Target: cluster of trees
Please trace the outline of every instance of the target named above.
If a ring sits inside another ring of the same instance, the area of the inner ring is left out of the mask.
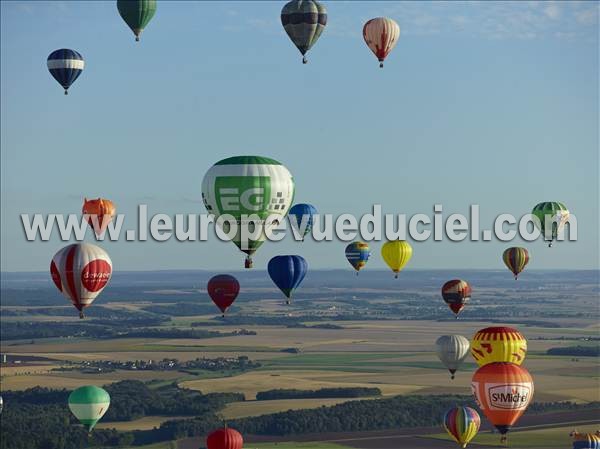
[[[546,351],[548,355],[568,356],[583,357],[600,357],[600,345],[592,346],[586,346],[578,345],[576,346],[551,348]]]
[[[69,391],[36,387],[23,391],[4,391],[3,396],[5,405],[2,415],[0,430],[0,449],[79,449],[92,446],[113,447],[126,446],[143,442],[156,441],[157,435],[152,434],[125,432],[95,429],[90,437],[68,410],[67,404]],[[244,401],[244,395],[233,393],[216,393],[204,395],[200,392],[179,388],[175,383],[153,389],[139,381],[122,381],[104,387],[111,395],[111,405],[103,419],[105,421],[128,421],[150,415],[180,416],[184,415],[195,416],[202,421],[218,424],[217,414],[228,402]]]
[[[108,385],[104,387],[111,397],[111,405],[103,419],[107,421],[128,421],[154,415],[175,416],[193,416],[213,413],[223,408],[227,403],[245,401],[245,396],[240,393],[214,393],[205,395],[198,391],[179,388],[176,383],[152,389],[142,382],[133,380],[128,380]]]
[[[202,338],[212,338],[239,335],[256,335],[254,331],[243,330],[228,332],[222,332],[194,329],[190,329],[150,327],[148,326],[159,326],[170,319],[163,317],[151,317],[126,321],[124,324],[122,320],[92,320],[88,323],[42,322],[3,322],[0,331],[0,336],[2,340],[32,339],[61,337],[66,338],[80,337],[109,339],[114,338],[169,338],[173,339]]]
[[[323,398],[355,398],[364,397],[381,396],[381,390],[378,388],[356,387],[349,387],[345,388],[324,388],[317,390],[280,389],[275,389],[257,393],[256,400],[298,399]]]

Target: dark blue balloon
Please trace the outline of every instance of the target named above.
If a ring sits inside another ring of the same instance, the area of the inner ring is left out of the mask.
[[[318,213],[316,209],[313,205],[302,203],[300,203],[295,205],[290,208],[289,213],[290,219],[296,223],[299,230],[302,231],[301,227],[303,218],[306,216],[306,226],[303,232],[303,237],[307,235],[311,231],[313,224],[313,216]]]
[[[289,303],[293,292],[300,284],[306,275],[308,268],[308,263],[303,257],[296,255],[284,255],[273,257],[268,264],[268,271],[271,278],[275,284],[284,294],[288,299],[287,303]]]
[[[61,49],[53,51],[48,57],[47,62],[48,69],[57,82],[64,88],[66,95],[68,90],[68,89],[79,76],[83,70],[84,66],[84,61],[82,56],[76,51],[69,49]]]

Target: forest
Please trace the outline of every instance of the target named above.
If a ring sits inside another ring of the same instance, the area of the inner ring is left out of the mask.
[[[115,447],[144,444],[202,435],[223,424],[218,412],[228,403],[244,401],[243,395],[234,393],[203,394],[199,392],[180,388],[175,384],[169,384],[153,389],[138,381],[123,381],[105,386],[111,397],[111,406],[102,421],[128,421],[151,415],[188,416],[192,418],[166,421],[159,428],[143,431],[123,432],[97,429],[88,437],[87,433],[76,421],[67,408],[68,390],[54,390],[38,387],[19,392],[13,391],[3,392],[5,407],[2,415],[0,435],[0,449],[79,449],[83,447]],[[329,407],[284,412],[229,421],[228,424],[245,434],[272,435],[288,435],[325,432],[366,431],[409,427],[436,426],[447,409],[460,404],[476,407],[471,396],[451,395],[428,396],[418,395],[409,395],[383,399],[352,401]],[[600,403],[578,404],[568,402],[532,403],[526,414],[532,414],[563,410],[600,409]]]

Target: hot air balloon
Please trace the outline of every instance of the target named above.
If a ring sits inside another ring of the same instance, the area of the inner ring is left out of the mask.
[[[302,257],[298,255],[282,255],[273,257],[268,264],[268,273],[275,284],[284,294],[289,299],[285,302],[289,304],[294,291],[300,284],[306,275],[308,268],[307,261]]]
[[[281,22],[287,34],[303,56],[302,63],[306,64],[307,60],[305,55],[317,41],[325,28],[327,21],[327,12],[325,7],[319,2],[315,0],[292,0],[283,7],[281,14]]]
[[[245,264],[246,269],[252,267],[252,256],[262,244],[266,238],[264,231],[255,239],[250,239],[246,242],[241,242],[240,223],[245,216],[257,215],[260,220],[259,226],[264,226],[263,231],[273,229],[285,219],[294,197],[294,181],[289,171],[277,161],[269,158],[254,156],[238,156],[225,159],[218,162],[210,168],[203,179],[202,190],[202,196],[204,204],[209,214],[214,215],[217,221],[220,216],[228,214],[234,217],[238,225],[238,233],[233,237],[233,241],[247,256]],[[229,229],[228,222],[216,222],[226,233]],[[267,217],[271,217],[271,221],[266,221]]]
[[[564,204],[560,202],[543,202],[536,205],[532,211],[532,215],[537,218],[534,223],[540,231],[545,241],[549,242],[548,246],[551,247],[554,240],[556,240],[558,235],[563,229],[566,223],[568,222],[570,213]]]
[[[139,42],[141,33],[153,17],[156,11],[156,0],[117,0],[117,7],[120,15],[133,32],[135,36],[135,40]]]
[[[101,248],[91,244],[79,243],[69,245],[57,252],[51,262],[50,270],[52,279],[57,288],[62,292],[65,297],[72,301],[73,305],[80,311],[80,318],[84,318],[83,309],[89,306],[106,286],[112,275],[112,263],[107,253]]]
[[[345,253],[347,259],[349,263],[353,266],[356,271],[356,275],[365,266],[370,256],[370,249],[368,244],[361,241],[356,241],[358,242],[353,242],[346,246]]]
[[[412,246],[406,241],[388,241],[382,246],[381,253],[383,258],[386,263],[392,270],[395,274],[395,278],[398,278],[399,273],[409,261],[412,256]]]
[[[512,247],[505,250],[503,254],[503,260],[505,264],[508,268],[514,275],[516,281],[519,274],[525,267],[529,261],[529,254],[526,248],[519,247]]]
[[[525,369],[513,363],[495,362],[480,367],[474,374],[472,380],[472,391],[479,407],[488,419],[499,431],[502,435],[502,442],[506,442],[506,434],[524,412],[532,399],[534,391],[534,384],[530,373]]]
[[[293,220],[296,225],[298,230],[303,233],[302,241],[306,235],[311,232],[313,224],[313,216],[318,213],[316,209],[313,205],[302,203],[298,203],[300,204],[296,204],[290,208],[289,213],[290,220]],[[302,225],[305,226],[303,231]]]
[[[442,335],[436,341],[436,349],[437,355],[440,360],[448,369],[451,374],[451,379],[454,379],[455,373],[468,355],[469,354],[470,344],[468,339],[460,335]]]
[[[449,307],[455,314],[458,320],[458,315],[462,310],[470,299],[472,290],[469,284],[463,280],[456,279],[446,282],[442,287],[442,297]]]
[[[479,366],[483,366],[490,363],[497,362],[509,362],[517,365],[521,365],[525,358],[527,351],[527,342],[523,335],[516,329],[508,327],[489,327],[480,330],[475,334],[471,342],[471,354]]]
[[[480,417],[476,410],[469,407],[454,407],[446,412],[444,419],[444,428],[453,439],[463,448],[475,437],[478,432],[481,421]]]
[[[84,60],[80,53],[74,50],[68,49],[60,49],[52,52],[47,59],[47,67],[53,77],[64,89],[64,94],[68,96],[68,89],[80,75],[84,68]]]
[[[221,310],[223,318],[225,316],[225,312],[233,303],[238,295],[240,288],[239,283],[235,277],[226,274],[222,274],[213,277],[208,281],[207,290],[209,295],[214,303]]]
[[[589,433],[580,433],[575,430],[568,435],[574,439],[572,449],[600,449],[600,433],[598,430],[595,434]]]
[[[232,428],[224,427],[225,428],[218,429],[212,432],[207,436],[206,445],[207,449],[242,449],[243,445],[243,437],[239,432]]]
[[[110,397],[107,391],[99,387],[93,386],[83,386],[75,390],[69,395],[68,402],[69,408],[75,417],[87,428],[90,433],[94,427],[106,412],[110,404]]]
[[[379,60],[381,69],[382,67],[383,69],[384,61],[396,44],[400,35],[400,27],[395,21],[389,18],[380,17],[372,19],[365,23],[363,30],[363,36],[367,45]]]
[[[84,199],[84,203],[82,209],[82,213],[89,216],[88,219],[88,223],[92,228],[97,236],[98,236],[104,233],[110,222],[116,214],[116,208],[113,202],[107,199],[100,198],[93,200]]]

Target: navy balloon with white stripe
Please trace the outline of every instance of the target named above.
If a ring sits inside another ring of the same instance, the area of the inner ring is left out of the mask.
[[[51,74],[64,89],[66,96],[68,93],[68,89],[80,75],[84,67],[84,60],[79,52],[69,49],[61,49],[53,51],[48,57],[47,62],[48,69]]]

